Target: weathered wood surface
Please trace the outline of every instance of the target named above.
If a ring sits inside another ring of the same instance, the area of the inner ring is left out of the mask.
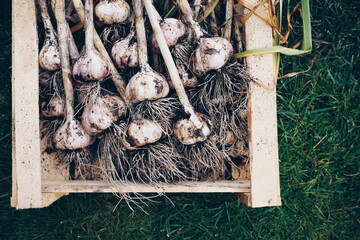
[[[41,182],[41,168],[39,128],[39,107],[38,103],[39,99],[38,78],[38,50],[37,31],[35,13],[35,5],[33,0],[25,0],[21,1],[12,1],[12,8],[13,13],[12,20],[12,92],[13,100],[12,104],[13,118],[13,190],[11,205],[19,209],[24,208],[42,207]]]
[[[42,186],[42,192],[47,193],[60,193],[65,192],[72,193],[95,192],[100,193],[123,192],[125,193],[130,192],[137,192],[141,193],[150,192],[170,192],[174,193],[189,192],[195,193],[206,192],[250,192],[250,181],[228,181],[206,182],[187,182],[183,183],[181,182],[174,184],[163,184],[158,187],[143,184],[139,184],[129,183],[131,184],[112,186],[106,181],[65,181],[55,180],[53,181],[43,181]]]
[[[277,117],[275,76],[274,58],[273,54],[260,55],[250,56],[246,58],[247,68],[250,74],[258,80],[255,80],[263,86],[251,83],[250,90],[250,97],[249,101],[250,111],[249,125],[250,131],[249,141],[250,159],[251,190],[250,199],[245,200],[251,203],[252,207],[274,206],[281,205],[279,175],[278,145],[277,134]],[[245,24],[245,38],[247,50],[273,46],[273,32],[270,26],[256,15],[252,15]],[[261,7],[267,10],[267,4]]]

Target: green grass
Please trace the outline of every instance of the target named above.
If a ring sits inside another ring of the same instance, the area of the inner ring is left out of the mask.
[[[118,199],[110,194],[80,194],[66,196],[45,209],[15,210],[9,207],[11,192],[11,95],[10,69],[11,65],[11,27],[10,0],[2,1],[1,13],[0,36],[0,170],[0,239],[253,239],[356,239],[360,234],[359,194],[360,184],[360,139],[359,45],[359,24],[360,6],[359,1],[333,0],[323,1],[317,0],[311,1],[313,38],[331,42],[331,44],[315,43],[313,53],[304,57],[290,57],[282,56],[280,75],[307,69],[309,65],[309,60],[316,56],[314,66],[309,72],[290,78],[278,80],[278,119],[281,189],[283,206],[257,209],[248,208],[232,194],[168,194],[169,199],[175,204],[164,198],[158,198],[147,206],[143,206],[148,215],[137,209],[133,212],[123,202],[113,211]],[[295,23],[295,30],[301,34],[301,22],[299,17],[299,24]],[[301,35],[292,34],[291,38],[293,42],[301,39]]]

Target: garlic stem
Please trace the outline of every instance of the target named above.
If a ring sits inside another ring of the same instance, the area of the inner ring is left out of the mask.
[[[178,71],[166,42],[165,38],[158,22],[156,18],[156,14],[152,5],[151,0],[143,0],[150,21],[157,41],[159,44],[160,50],[165,62],[168,69],[169,74],[172,80],[173,84],[178,96],[180,101],[183,106],[186,113],[190,114],[190,120],[194,123],[197,128],[202,128],[203,124],[196,115],[194,110],[190,103],[179,75]],[[137,0],[135,1],[141,1]]]
[[[59,45],[61,60],[61,64],[63,80],[64,88],[66,99],[66,118],[68,122],[74,118],[74,92],[71,80],[71,71],[69,57],[69,52],[67,38],[68,33],[66,24],[65,13],[64,8],[65,10],[65,0],[56,0],[55,13],[56,18],[57,22]]]
[[[85,44],[86,52],[91,52],[94,46],[94,32],[93,13],[93,0],[85,0],[85,22],[84,26],[85,30]]]
[[[133,6],[133,10],[135,14],[135,24],[137,39],[138,50],[138,54],[139,66],[141,70],[148,66],[148,57],[147,48],[145,24],[143,16],[143,5],[141,1],[142,0],[133,0],[132,2]]]
[[[124,101],[128,104],[130,104],[129,103],[125,95],[125,90],[126,84],[125,82],[118,72],[102,42],[99,36],[96,31],[93,31],[94,43],[96,48],[99,52],[105,59],[110,67],[111,75],[111,77],[116,88],[118,92]],[[82,23],[84,23],[85,19],[85,10],[81,0],[72,0],[73,3],[77,13]]]
[[[210,15],[210,21],[211,31],[214,36],[218,36],[218,30],[216,18],[214,10],[213,10]],[[212,2],[210,1],[212,0],[208,0],[208,3]]]
[[[57,46],[56,39],[55,31],[54,29],[51,22],[47,7],[47,1],[45,0],[39,0],[39,4],[42,18],[45,30],[45,36],[46,34],[45,41],[48,42],[54,42],[54,40]]]
[[[201,6],[201,0],[194,0],[194,4],[193,2],[194,8],[194,18],[196,19],[198,17]]]
[[[223,31],[223,37],[228,40],[230,41],[231,37],[231,30],[232,22],[233,12],[233,8],[234,0],[227,0],[226,3],[226,13],[225,20],[226,24]]]
[[[185,18],[186,22],[188,22],[189,23],[191,28],[194,30],[196,39],[197,41],[200,40],[201,37],[203,37],[204,33],[201,28],[198,22],[196,20],[195,22],[194,14],[187,0],[177,0],[178,5]]]
[[[68,39],[69,49],[70,57],[72,60],[74,62],[80,58],[80,56],[76,43],[74,39],[71,31],[69,26],[67,22],[66,22],[68,34]],[[51,7],[55,15],[55,1],[57,0],[51,0]]]

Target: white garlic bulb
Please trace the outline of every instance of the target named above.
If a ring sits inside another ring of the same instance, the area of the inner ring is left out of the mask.
[[[128,100],[129,100],[133,103],[136,103],[147,100],[154,100],[168,96],[169,90],[169,86],[164,76],[154,71],[151,67],[147,66],[144,69],[133,76],[126,87],[125,94]]]
[[[193,72],[198,76],[202,76],[208,72],[212,70],[219,69],[224,66],[226,62],[230,59],[233,53],[233,48],[231,44],[227,39],[220,37],[214,37],[210,38],[201,38],[200,41],[199,46],[196,48],[195,53],[192,58],[193,66]]]
[[[111,50],[111,54],[117,65],[120,69],[123,69],[127,67],[137,67],[138,65],[138,55],[137,44],[134,31],[132,31],[127,37],[119,41],[114,44]]]
[[[60,68],[61,64],[60,58],[60,54],[58,46],[54,42],[50,41],[46,41],[41,50],[39,54],[39,63],[41,67],[45,70],[50,71],[54,71]]]
[[[110,72],[110,68],[108,64],[105,60],[97,51],[93,50],[89,51],[88,51],[81,57],[79,59],[75,64],[73,68],[73,77],[77,82],[92,81],[101,80],[108,76]]]
[[[106,24],[121,23],[127,23],[131,17],[132,13],[131,14],[131,9],[129,5],[126,1],[122,0],[111,1],[105,0],[106,1],[101,1],[96,5],[95,10],[95,14],[99,20],[100,21]]]
[[[176,122],[174,126],[174,134],[176,137],[182,144],[187,145],[191,145],[196,143],[205,141],[208,137],[210,134],[212,130],[212,126],[210,121],[206,115],[200,113],[196,113],[199,119],[203,124],[202,128],[198,129],[193,122],[189,119],[183,119]]]
[[[75,119],[71,119],[73,120],[67,120],[56,132],[54,138],[55,147],[58,149],[65,150],[73,150],[77,149],[84,148],[90,145],[94,142],[95,138],[86,133],[79,121]]]
[[[126,110],[125,104],[120,97],[110,95],[106,94],[98,99],[93,103],[86,106],[83,112],[82,117],[82,124],[86,132],[91,135],[95,135],[110,127],[112,124],[125,114]]]
[[[179,39],[184,36],[186,32],[186,28],[184,24],[179,20],[174,18],[166,18],[160,23],[160,27],[164,35],[166,42],[169,48],[170,47],[176,45]],[[153,46],[153,51],[160,54],[160,50],[154,34],[153,34],[151,38],[152,48]]]
[[[57,117],[64,116],[65,114],[66,107],[65,106],[65,100],[62,98],[56,95],[52,97],[48,103],[44,102],[41,105],[41,112],[43,116],[48,117]]]
[[[137,147],[144,146],[144,145],[156,142],[162,137],[163,133],[163,131],[160,125],[154,121],[147,119],[143,119],[139,120],[135,120],[130,123],[128,130],[128,134],[132,141]]]

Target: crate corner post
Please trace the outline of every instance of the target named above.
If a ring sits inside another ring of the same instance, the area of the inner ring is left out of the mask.
[[[249,103],[250,107],[249,127],[250,131],[249,138],[250,162],[250,181],[251,189],[250,194],[240,194],[240,199],[252,207],[281,206],[279,171],[278,147],[277,124],[276,88],[275,77],[275,67],[273,54],[265,54],[250,56],[246,58],[247,67],[250,74],[256,79],[257,83],[251,83]],[[253,14],[245,24],[246,39],[246,50],[273,46],[273,29],[264,20]],[[263,10],[267,10],[267,6],[262,6]],[[259,2],[255,0],[255,4]]]

